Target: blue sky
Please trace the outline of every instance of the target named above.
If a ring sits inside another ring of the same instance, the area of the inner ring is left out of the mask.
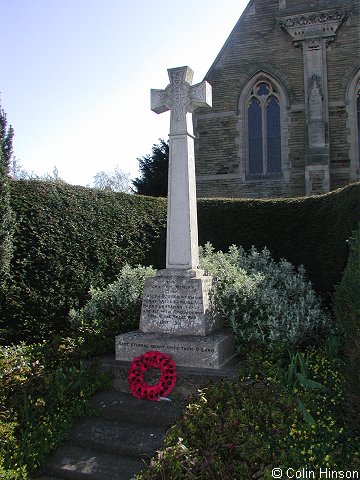
[[[0,79],[1,104],[15,130],[14,153],[25,169],[41,175],[57,167],[62,178],[70,183],[83,185],[91,184],[95,173],[102,170],[112,171],[116,165],[133,177],[138,175],[138,158],[150,153],[152,145],[160,138],[166,138],[169,130],[169,113],[158,115],[150,111],[150,88],[166,88],[168,83],[167,68],[189,65],[194,71],[194,83],[201,82],[247,4],[247,0],[184,0],[177,2],[156,0],[0,0],[1,23],[0,40],[2,47]]]

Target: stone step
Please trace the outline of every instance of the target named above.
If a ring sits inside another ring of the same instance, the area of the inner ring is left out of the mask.
[[[173,400],[169,401],[147,401],[135,398],[131,393],[118,392],[114,390],[110,390],[97,393],[91,400],[91,404],[96,408],[102,418],[113,420],[124,421],[142,425],[151,425],[167,427],[175,423],[176,419],[180,416],[182,408],[181,404]]]
[[[76,422],[70,431],[70,445],[59,449],[48,461],[43,470],[46,473],[37,480],[105,480],[109,479],[126,480],[133,478],[136,473],[146,466],[145,460],[149,460],[156,450],[161,448],[167,429],[181,415],[182,405],[174,401],[149,401],[137,399],[130,393],[118,392],[114,390],[109,390],[97,393],[91,400],[92,404],[99,416],[87,418]]]
[[[190,396],[196,394],[200,388],[215,382],[219,382],[224,379],[229,379],[238,380],[238,360],[235,356],[226,366],[216,369],[181,367],[177,367],[177,380],[174,388],[168,396],[171,399],[180,403],[187,400]],[[113,357],[102,357],[97,360],[99,370],[108,374],[113,378],[113,388],[119,392],[129,393],[128,374],[131,362],[115,360]]]
[[[70,441],[71,445],[87,448],[101,452],[122,455],[147,458],[151,457],[156,449],[160,448],[163,442],[165,436],[166,428],[162,426],[131,424],[132,415],[129,415],[127,422],[101,418],[89,418],[75,424],[72,429],[70,436]]]
[[[144,461],[140,459],[101,452],[76,446],[66,446],[59,449],[55,454],[48,462],[46,466],[47,473],[51,477],[42,477],[42,479],[50,478],[54,477],[65,480],[132,480],[136,474],[146,466]]]
[[[167,429],[179,417],[188,397],[207,384],[221,381],[223,378],[234,379],[238,378],[238,367],[235,359],[226,366],[219,369],[177,367],[177,383],[168,400],[154,402],[137,399],[130,393],[127,378],[130,362],[118,361],[108,357],[99,360],[99,369],[112,375],[114,389],[96,394],[91,401],[99,416],[90,418],[77,422],[71,430],[71,445],[60,448],[47,462],[43,471],[44,475],[38,480],[130,480],[142,469],[146,466],[146,462],[161,446]],[[156,376],[146,380],[151,384],[156,382]]]
[[[55,477],[47,475],[44,475],[40,477],[36,477],[36,480],[64,480],[59,478],[60,477]]]

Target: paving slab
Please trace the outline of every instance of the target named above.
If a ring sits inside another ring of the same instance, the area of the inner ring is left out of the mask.
[[[60,479],[57,477],[55,477],[47,475],[45,475],[38,477],[34,477],[34,480],[62,480],[64,479]]]
[[[154,451],[160,448],[164,439],[166,430],[163,426],[145,425],[133,424],[128,422],[98,418],[88,418],[74,425],[70,434],[71,444],[77,446],[87,448],[101,452],[117,454],[118,455],[137,456],[145,458],[151,457],[154,453]]]
[[[112,390],[97,392],[91,401],[98,415],[77,421],[73,426],[70,432],[70,445],[62,447],[47,461],[43,469],[44,475],[36,477],[38,480],[131,480],[141,470],[146,467],[146,463],[162,445],[168,427],[175,422],[182,412],[183,404],[173,401],[149,401],[137,399],[131,394]]]
[[[168,427],[176,422],[189,397],[205,385],[220,381],[225,378],[232,379],[238,378],[238,365],[234,362],[220,369],[212,369],[177,367],[177,384],[167,400],[155,402],[137,399],[130,393],[127,378],[130,362],[121,362],[107,357],[99,360],[99,369],[112,375],[114,389],[97,393],[91,401],[98,415],[79,421],[73,426],[70,436],[70,445],[60,448],[48,461],[43,469],[44,475],[37,480],[132,480],[139,471],[146,467],[146,463],[162,445]],[[150,383],[156,383],[156,378],[146,379]]]
[[[176,419],[180,416],[183,406],[182,404],[173,400],[169,401],[164,400],[160,401],[148,401],[135,398],[132,394],[113,390],[98,392],[91,400],[92,405],[94,406],[102,417],[111,420],[122,420],[127,422],[130,418],[133,424],[162,426],[167,427],[175,423]]]
[[[132,457],[121,456],[92,450],[74,446],[67,446],[59,449],[53,457],[49,461],[46,467],[48,473],[65,480],[130,480],[141,470],[147,465],[143,460]]]

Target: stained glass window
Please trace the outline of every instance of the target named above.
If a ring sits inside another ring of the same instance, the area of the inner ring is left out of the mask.
[[[271,83],[266,81],[260,81],[255,84],[251,91],[251,95],[248,104],[248,120],[247,124],[248,130],[248,170],[249,174],[259,174],[263,175],[277,173],[281,173],[282,169],[281,158],[281,127],[280,104],[275,89]]]
[[[358,139],[359,161],[360,164],[360,90],[359,88],[357,95],[357,115]]]
[[[260,103],[255,97],[250,102],[248,112],[248,127],[249,149],[249,173],[254,174],[263,174],[263,145],[262,122],[262,111]]]
[[[267,103],[266,114],[267,136],[267,173],[274,173],[281,172],[281,140],[280,111],[279,100],[274,96],[270,96]]]
[[[262,82],[257,85],[257,92],[256,92],[258,96],[267,96],[269,93],[269,85],[267,84],[268,83]]]

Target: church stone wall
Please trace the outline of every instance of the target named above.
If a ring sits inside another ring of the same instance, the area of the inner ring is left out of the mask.
[[[348,85],[356,70],[360,68],[360,4],[356,1],[352,6],[352,10],[351,14],[338,31],[335,41],[329,44],[327,54],[329,105],[330,156],[330,167],[331,189],[335,189],[347,185],[351,180],[349,177],[349,149],[347,125],[346,96],[346,90]]]
[[[297,196],[306,194],[305,168],[308,134],[305,99],[303,50],[294,46],[291,36],[278,25],[278,16],[309,9],[309,2],[286,0],[286,9],[279,10],[279,0],[253,0],[249,4],[205,78],[213,87],[213,108],[197,109],[194,118],[196,137],[196,167],[198,196],[249,197]],[[242,135],[242,125],[244,114],[239,103],[241,92],[254,75],[262,71],[279,82],[286,95],[286,104],[284,108],[286,131],[283,136],[283,175],[250,178],[246,173],[246,157]],[[330,184],[332,189],[348,183],[349,167],[346,125],[347,118],[345,104],[344,72],[351,71],[359,56],[359,20],[358,15],[359,7],[355,5],[353,14],[339,29],[335,40],[327,48],[329,130],[330,136]],[[345,5],[341,0],[310,2],[327,9],[335,5]],[[358,3],[350,0],[347,4]]]

